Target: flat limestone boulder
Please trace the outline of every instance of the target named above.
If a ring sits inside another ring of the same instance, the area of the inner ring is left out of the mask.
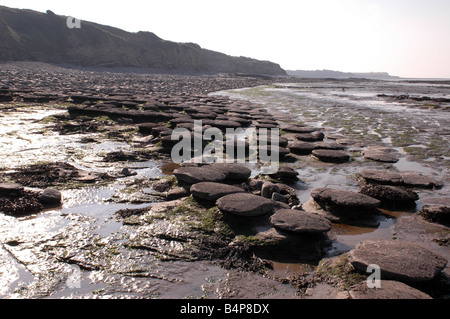
[[[320,141],[322,142],[316,142],[313,144],[316,150],[317,149],[321,149],[338,150],[344,150],[345,148],[345,146],[338,144],[334,142],[326,142]]]
[[[373,151],[368,151],[364,152],[364,158],[367,160],[372,160],[377,162],[390,163],[395,163],[399,161],[398,157],[395,153],[382,151],[376,150],[371,150]]]
[[[367,283],[363,282],[352,289],[349,293],[351,299],[393,299],[393,300],[400,299],[432,299],[430,296],[418,290],[398,281],[382,280],[380,284],[381,284],[381,288],[368,288]]]
[[[231,163],[214,163],[209,166],[209,167],[217,170],[225,174],[227,180],[231,180],[246,181],[251,175],[251,170],[243,165]]]
[[[320,161],[330,163],[344,163],[348,161],[349,161],[350,157],[346,152],[338,150],[321,149],[317,149],[313,151],[312,150],[312,154],[320,160]]]
[[[441,182],[431,177],[426,176],[418,173],[404,172],[399,173],[401,174],[403,180],[403,184],[407,187],[424,188],[440,188],[444,185]]]
[[[258,129],[262,128],[263,130],[264,128],[267,129],[278,128],[279,125],[274,123],[262,123],[259,119],[257,123],[255,123],[255,127]]]
[[[324,137],[324,133],[317,131],[316,132],[308,133],[301,133],[295,134],[295,138],[300,141],[311,142],[323,141]]]
[[[282,125],[282,130],[287,132],[294,133],[311,133],[316,131],[319,129],[312,127],[308,126],[292,125],[284,125],[283,127]]]
[[[385,185],[403,186],[413,188],[441,188],[443,185],[443,183],[434,178],[417,173],[411,172],[396,172],[384,170],[362,170],[358,173],[368,182],[371,183],[375,183]]]
[[[229,213],[240,216],[252,217],[264,215],[269,213],[273,211],[274,205],[273,201],[260,196],[255,195],[247,193],[237,193],[221,197],[216,203],[220,210]]]
[[[322,207],[326,210],[332,211],[335,210],[343,211],[347,210],[352,211],[359,211],[364,212],[376,210],[380,206],[380,201],[366,195],[349,191],[347,191],[329,188],[317,188],[319,189],[314,189],[311,193],[312,198]]]
[[[360,193],[380,200],[383,207],[390,208],[398,209],[403,208],[414,208],[416,205],[415,201],[419,199],[418,194],[410,190],[395,186],[383,185],[368,184],[361,187]]]
[[[361,170],[359,173],[361,177],[367,181],[367,182],[371,182],[386,185],[402,185],[403,181],[402,177],[399,173],[391,171],[383,170]]]
[[[238,193],[242,193],[245,191],[241,188],[230,185],[218,183],[210,182],[201,182],[203,183],[198,183],[191,186],[190,191],[194,197],[211,201],[215,201],[220,198],[231,194]]]
[[[223,131],[224,131],[229,128],[237,128],[241,127],[241,124],[239,122],[227,120],[215,120],[212,126],[218,128]]]
[[[291,232],[307,234],[321,234],[329,231],[332,226],[331,222],[327,219],[321,216],[303,211],[298,210],[282,209],[283,210],[278,210],[270,217],[270,221],[272,225],[276,228],[284,231]]]
[[[368,266],[374,264],[380,267],[382,280],[396,280],[404,282],[423,282],[432,280],[445,268],[447,261],[444,257],[432,251],[410,242],[399,240],[393,240],[379,239],[377,240],[367,240],[359,243],[353,250],[349,252],[349,261],[358,271],[366,272]]]
[[[182,167],[175,170],[174,174],[178,181],[183,182],[189,184],[194,184],[202,182],[220,182],[226,179],[226,174],[222,171],[212,168],[208,166],[203,166],[201,167]]]
[[[295,142],[288,145],[289,150],[294,154],[301,155],[308,155],[312,153],[312,151],[316,149],[315,145],[313,143],[305,142]]]

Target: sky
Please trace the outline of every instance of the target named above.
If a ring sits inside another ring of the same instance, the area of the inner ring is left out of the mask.
[[[159,0],[95,1],[91,0],[61,1],[39,0],[0,0],[0,5],[16,8],[24,8],[44,12],[49,9],[58,14],[115,27],[131,32],[149,31],[166,40],[178,42],[194,42],[204,48],[221,52],[234,56],[244,56],[277,63],[286,70],[319,70],[326,69],[347,72],[388,72],[392,75],[413,78],[450,78],[450,0],[246,0]]]

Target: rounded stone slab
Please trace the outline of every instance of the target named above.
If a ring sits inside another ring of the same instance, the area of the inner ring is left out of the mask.
[[[210,167],[217,170],[222,172],[226,175],[226,179],[233,180],[242,180],[244,181],[251,177],[251,170],[243,165],[230,163],[215,163],[210,165]]]
[[[386,185],[403,186],[407,187],[424,188],[441,188],[443,185],[443,183],[431,177],[425,176],[419,173],[409,172],[394,172],[382,170],[361,170],[359,173],[366,181]]]
[[[273,211],[274,205],[273,201],[262,197],[247,193],[237,193],[221,197],[216,203],[219,209],[222,211],[236,215],[241,216],[253,217],[267,214]]]
[[[315,150],[316,146],[312,143],[306,142],[295,142],[293,143],[288,145],[289,150],[293,153],[299,155],[307,155],[311,154],[313,150]]]
[[[311,153],[320,160],[320,161],[330,163],[343,163],[349,161],[350,157],[346,152],[338,150],[318,149],[315,150]]]
[[[399,160],[398,156],[394,153],[390,152],[385,152],[376,150],[374,151],[368,151],[364,152],[364,157],[366,160],[370,160],[378,162],[389,163],[395,163],[399,161]]]
[[[284,125],[283,127],[282,125],[282,130],[293,133],[310,133],[314,132],[318,130],[318,128],[316,128],[308,126],[290,125]]]
[[[390,171],[382,170],[361,170],[359,173],[366,181],[371,182],[382,184],[393,185],[400,185],[403,183],[403,179],[401,175],[399,173]]]
[[[356,210],[360,209],[365,210],[372,210],[378,208],[380,204],[380,201],[366,195],[349,191],[335,189],[329,188],[320,188],[312,190],[311,194],[313,199],[320,204],[325,204],[344,209]]]
[[[226,178],[226,174],[219,170],[205,166],[203,167],[182,167],[174,171],[174,174],[178,180],[178,181],[183,182],[189,184],[194,184],[202,182],[221,182]]]
[[[447,261],[444,257],[436,253],[411,242],[396,240],[377,239],[379,240],[367,240],[359,243],[353,250],[349,252],[349,262],[357,269],[365,273],[369,265],[379,265],[381,272],[381,279],[387,279],[398,280],[404,282],[422,282],[432,280],[445,268]]]
[[[395,186],[385,185],[367,184],[361,187],[360,193],[377,199],[381,201],[381,205],[388,207],[397,208],[402,208],[415,207],[416,205],[415,201],[419,199],[418,194],[410,190]]]
[[[239,122],[227,120],[215,120],[212,126],[215,127],[216,127],[223,131],[229,128],[237,128],[241,127],[241,124]]]
[[[210,182],[201,182],[191,186],[190,191],[195,197],[211,201],[215,201],[220,198],[230,194],[239,193],[243,193],[244,191],[243,189],[238,187],[225,184]]]
[[[309,133],[293,133],[295,134],[295,138],[301,141],[310,142],[314,142],[321,141],[324,139],[324,135],[322,132],[316,131],[317,132]]]
[[[387,299],[391,300],[402,299],[432,299],[430,296],[418,290],[398,281],[383,280],[380,282],[381,288],[368,288],[367,282],[363,282],[359,284],[350,291],[349,294],[352,299]]]
[[[401,174],[403,180],[403,184],[407,187],[428,188],[441,188],[443,185],[443,183],[431,177],[423,175],[419,173],[403,172],[399,173]]]
[[[332,225],[329,220],[321,216],[303,211],[286,209],[276,211],[270,218],[270,221],[273,226],[284,231],[299,233],[320,234],[327,232],[331,229]]]
[[[320,149],[337,150],[344,150],[345,148],[345,146],[338,144],[334,142],[326,142],[320,141],[322,142],[316,142],[312,145],[316,148],[314,149]]]

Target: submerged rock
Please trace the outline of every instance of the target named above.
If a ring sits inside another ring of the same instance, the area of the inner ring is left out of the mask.
[[[379,239],[377,240],[367,240],[359,243],[349,254],[349,262],[357,269],[362,272],[366,272],[368,265],[379,265],[381,272],[381,278],[386,279],[398,280],[404,282],[420,282],[429,281],[436,277],[446,266],[447,260],[442,256],[432,251],[410,242],[399,240],[393,240]]]
[[[262,197],[251,194],[245,193],[238,193],[225,196],[221,198],[217,201],[217,205],[220,210],[229,213],[240,216],[246,216],[251,217],[263,215],[267,214],[273,211],[274,205],[273,201]]]

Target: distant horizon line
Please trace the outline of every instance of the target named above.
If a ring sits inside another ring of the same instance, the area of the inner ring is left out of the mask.
[[[316,73],[324,72],[330,72],[339,73],[343,74],[343,78],[345,78],[345,75],[366,75],[375,74],[373,75],[379,74],[379,75],[385,74],[387,78],[397,79],[418,80],[450,80],[450,76],[448,77],[429,77],[407,76],[393,75],[386,71],[370,71],[362,72],[344,71],[328,69],[296,69],[282,68],[291,76],[296,76],[288,73],[291,72],[312,72],[310,73],[318,72]],[[327,76],[327,78],[335,78],[332,76]],[[383,77],[380,75],[380,79]]]

